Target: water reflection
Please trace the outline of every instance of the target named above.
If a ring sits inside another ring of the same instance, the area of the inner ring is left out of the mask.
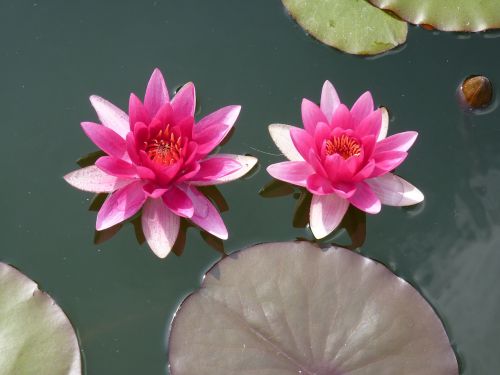
[[[500,266],[500,202],[498,198],[500,183],[500,150],[498,146],[498,124],[483,122],[482,118],[468,113],[458,127],[460,151],[456,153],[455,165],[459,167],[450,197],[453,214],[450,221],[443,226],[433,228],[427,235],[426,241],[433,244],[433,251],[429,253],[429,259],[415,270],[415,279],[426,295],[432,296],[434,305],[450,322],[463,322],[463,324],[447,327],[451,334],[453,341],[458,344],[458,354],[466,353],[462,363],[465,374],[485,374],[500,366],[500,359],[491,348],[498,348],[500,303],[496,288]]]
[[[301,240],[323,244],[330,244],[353,250],[359,249],[365,242],[366,238],[366,213],[358,209],[351,205],[347,211],[341,223],[331,234],[324,238],[319,240],[315,238],[308,229],[309,237],[298,237],[297,240]],[[295,186],[279,180],[273,179],[260,190],[259,194],[265,198],[271,198],[290,197],[295,200],[295,208],[292,223],[293,227],[298,228],[308,228],[309,220],[309,211],[312,198],[312,194],[304,188]],[[344,237],[349,237],[347,244]]]

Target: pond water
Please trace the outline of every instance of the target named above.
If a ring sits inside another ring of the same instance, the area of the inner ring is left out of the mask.
[[[267,125],[274,122],[297,124],[300,120],[300,103],[302,96],[318,101],[322,84],[327,78],[334,83],[345,102],[352,103],[364,90],[371,90],[378,105],[386,105],[392,114],[391,131],[417,130],[421,136],[398,172],[426,193],[425,204],[407,210],[384,206],[381,214],[367,217],[367,237],[362,253],[386,264],[396,273],[417,287],[442,317],[465,375],[500,373],[499,277],[500,261],[500,109],[477,115],[461,111],[454,92],[464,76],[483,73],[500,88],[500,39],[497,32],[480,35],[447,34],[410,27],[407,44],[396,51],[377,58],[362,58],[343,54],[308,37],[285,13],[280,1],[103,1],[89,0],[84,2],[4,0],[0,6],[2,136],[0,140],[0,158],[3,171],[1,209],[2,246],[0,259],[19,268],[56,299],[78,330],[87,374],[166,374],[167,329],[179,302],[199,285],[202,275],[220,256],[202,240],[197,230],[189,230],[184,255],[160,260],[144,245],[139,247],[129,224],[111,240],[101,245],[93,245],[95,213],[86,211],[91,197],[67,186],[61,176],[77,167],[74,161],[95,148],[80,129],[79,122],[97,120],[87,96],[97,93],[125,109],[131,90],[142,96],[153,67],[161,68],[171,89],[188,81],[195,82],[203,115],[230,103],[244,106],[233,137],[222,151],[251,154],[259,158],[261,169],[250,178],[220,188],[232,209],[222,215],[231,234],[225,248],[230,252],[259,242],[292,240],[310,233],[292,227],[293,205],[290,198],[264,199],[258,195],[259,188],[270,180],[264,167],[282,159],[267,133]]]

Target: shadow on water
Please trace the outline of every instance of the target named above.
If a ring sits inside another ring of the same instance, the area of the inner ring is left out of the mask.
[[[350,205],[343,219],[337,228],[325,238],[319,240],[314,238],[311,232],[309,231],[310,236],[307,238],[298,236],[297,240],[302,240],[320,244],[321,245],[329,244],[346,248],[352,250],[357,250],[365,243],[366,237],[366,214],[353,206]],[[273,179],[262,188],[259,193],[263,198],[271,198],[290,197],[295,200],[295,210],[292,225],[296,228],[307,228],[309,223],[309,214],[312,197],[312,194],[305,189],[274,179]],[[343,242],[347,239],[348,242]]]

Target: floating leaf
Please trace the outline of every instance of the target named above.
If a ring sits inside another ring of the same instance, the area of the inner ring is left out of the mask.
[[[383,9],[391,11],[409,22],[431,27],[445,31],[470,31],[475,32],[493,28],[500,28],[500,1],[496,0],[404,0],[368,0],[373,4]]]
[[[100,150],[98,150],[90,153],[78,159],[76,162],[81,168],[87,167],[93,165],[94,165],[97,160],[98,159],[103,156],[107,156],[105,155],[107,154]]]
[[[373,6],[364,0],[281,0],[290,14],[307,32],[324,43],[351,54],[372,55],[387,51],[405,42],[407,34],[407,24],[387,13]]]
[[[213,374],[302,375],[372,375],[376,374],[393,375],[458,375],[458,364],[442,324],[432,308],[413,287],[393,274],[382,265],[349,250],[338,248],[321,249],[306,242],[294,243],[262,244],[233,254],[223,259],[207,273],[200,290],[188,297],[181,305],[172,324],[169,346],[170,371],[172,375]]]
[[[36,284],[16,269],[4,263],[0,263],[0,374],[5,375],[77,375],[81,374],[81,362],[78,342],[74,330],[64,313],[48,295],[39,290]]]

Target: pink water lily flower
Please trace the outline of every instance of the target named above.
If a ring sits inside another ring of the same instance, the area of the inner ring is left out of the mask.
[[[87,136],[107,155],[98,159],[94,165],[72,172],[64,177],[69,184],[81,190],[97,193],[110,193],[97,215],[96,230],[105,230],[133,216],[142,208],[142,228],[147,242],[155,254],[162,258],[168,255],[178,235],[181,217],[186,218],[213,235],[226,240],[228,233],[221,216],[213,205],[196,187],[220,184],[242,177],[258,162],[254,157],[226,154],[209,155],[217,147],[230,131],[240,112],[240,106],[235,105],[222,108],[195,122],[195,86],[191,83],[185,84],[171,100],[161,71],[156,68],[149,81],[143,102],[132,93],[130,97],[128,115],[108,101],[97,96],[91,96],[90,100],[102,124],[83,122],[82,127]]]
[[[381,209],[381,204],[396,206],[412,205],[423,201],[424,195],[411,184],[390,172],[400,165],[407,156],[407,152],[417,138],[417,132],[409,131],[400,133],[387,137],[388,125],[388,115],[385,109],[374,109],[373,99],[369,92],[364,93],[350,109],[340,102],[337,92],[330,82],[326,81],[323,87],[320,106],[304,98],[301,109],[304,129],[282,124],[272,124],[269,128],[271,136],[278,147],[290,161],[270,165],[267,170],[270,175],[279,180],[304,187],[313,194],[310,210],[310,227],[315,238],[323,238],[332,232],[340,223],[350,204],[370,214],[377,214]]]

